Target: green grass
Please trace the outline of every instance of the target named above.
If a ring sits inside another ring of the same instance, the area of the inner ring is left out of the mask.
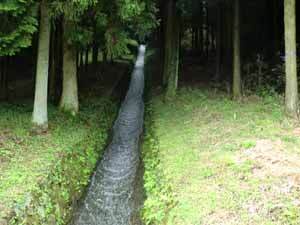
[[[293,154],[300,159],[300,137],[292,133],[297,124],[284,116],[280,97],[271,97],[265,98],[249,97],[240,102],[233,101],[228,97],[221,93],[214,94],[209,91],[186,88],[179,90],[177,97],[167,103],[163,101],[163,96],[158,94],[154,95],[148,106],[151,116],[146,117],[146,135],[150,128],[157,153],[159,165],[154,169],[146,165],[151,156],[144,153],[144,159],[146,163],[144,180],[147,198],[144,210],[144,220],[150,224],[188,225],[213,224],[253,224],[258,225],[300,224],[300,205],[296,203],[300,196],[300,192],[296,188],[284,193],[284,185],[288,183],[287,177],[278,177],[273,172],[266,176],[258,176],[254,171],[257,165],[256,161],[245,153],[256,147],[257,142],[261,140],[268,140],[273,143],[280,141],[282,154],[287,156]],[[147,206],[148,202],[161,202],[158,197],[159,194],[154,195],[147,186],[150,181],[149,176],[158,177],[154,174],[164,174],[165,184],[173,191],[169,195],[175,203],[170,211],[168,206],[163,207],[165,219],[149,219],[156,216],[156,212]],[[151,152],[153,145],[146,141],[144,145],[144,152]],[[258,170],[263,172],[265,168]]]
[[[76,201],[80,197],[83,187],[87,185],[90,176],[106,142],[108,130],[111,126],[116,110],[116,105],[106,98],[97,98],[83,100],[78,118],[60,113],[54,106],[49,106],[49,132],[38,135],[31,132],[31,116],[32,106],[27,104],[0,104],[0,207],[0,220],[11,220],[11,223],[20,224],[54,224],[64,224],[70,215],[72,208],[72,201]]]

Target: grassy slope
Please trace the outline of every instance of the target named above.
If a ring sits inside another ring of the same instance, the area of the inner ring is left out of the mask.
[[[115,114],[116,108],[114,104],[106,98],[97,98],[86,100],[82,105],[82,110],[77,118],[73,118],[67,115],[61,113],[55,108],[50,106],[49,118],[50,124],[49,132],[41,135],[36,135],[31,133],[31,107],[27,105],[0,105],[0,112],[0,206],[0,224],[5,221],[4,217],[18,216],[18,224],[25,218],[27,224],[41,223],[46,224],[49,222],[49,216],[55,216],[56,224],[62,223],[61,219],[66,217],[70,208],[72,200],[76,200],[83,186],[87,184],[90,175],[94,167],[98,157],[106,142],[108,128],[110,127]],[[28,214],[36,218],[28,219]],[[57,196],[55,196],[55,190],[48,189],[57,189]],[[71,196],[74,195],[75,199]]]
[[[295,124],[284,117],[281,105],[279,100],[271,97],[263,99],[255,97],[246,99],[243,103],[232,102],[227,96],[194,89],[181,89],[175,99],[166,104],[161,95],[155,95],[147,110],[153,111],[151,121],[155,121],[150,125],[146,120],[146,131],[150,129],[152,133],[152,142],[157,142],[159,167],[169,182],[164,185],[170,186],[175,195],[176,205],[169,213],[167,222],[153,222],[157,224],[184,225],[217,224],[266,224],[299,224],[300,218],[300,206],[299,201],[300,193],[297,188],[300,183],[291,184],[288,175],[277,176],[277,172],[285,167],[285,163],[289,164],[289,160],[280,163],[281,158],[294,154],[300,160],[300,138],[295,129]],[[161,202],[151,191],[151,177],[151,173],[155,178],[154,170],[149,167],[147,161],[150,156],[146,154],[145,186],[147,195],[145,221],[162,221],[155,211],[147,210],[147,204]],[[270,149],[266,145],[276,143],[280,145],[279,155],[272,155],[275,160],[269,163],[268,155],[264,153],[264,149]],[[144,151],[151,151],[155,145],[151,145],[151,141],[145,141]],[[263,155],[251,157],[254,152],[259,152]],[[259,150],[255,150],[257,143],[262,143]],[[276,164],[279,160],[279,167],[271,167]],[[293,178],[296,180],[300,173]],[[265,168],[265,164],[270,166]]]

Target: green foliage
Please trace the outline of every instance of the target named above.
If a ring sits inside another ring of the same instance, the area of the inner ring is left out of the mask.
[[[144,175],[144,186],[146,197],[143,208],[141,212],[141,216],[143,220],[146,225],[153,224],[162,224],[166,218],[169,211],[176,203],[174,194],[163,172],[163,168],[160,164],[159,153],[159,145],[158,140],[154,133],[153,124],[151,117],[151,107],[149,104],[146,109],[146,117],[145,128],[146,130],[142,150],[142,154],[144,165],[145,170]]]
[[[285,89],[285,62],[279,58],[275,58],[275,62],[271,63],[266,61],[263,54],[258,53],[246,61],[242,69],[243,73],[243,89],[245,90],[246,94],[250,94],[254,93],[260,96],[267,96],[279,94],[283,93]],[[300,60],[297,63],[298,71],[300,68]]]
[[[130,0],[120,0],[115,2],[115,5],[107,7],[102,7],[103,13],[109,15],[105,18],[108,18],[108,23],[104,25],[105,36],[104,38],[105,42],[106,50],[109,56],[116,57],[129,53],[128,45],[133,39],[137,39],[143,41],[157,25],[156,14],[157,10],[153,1],[146,0],[142,1]]]
[[[61,0],[53,0],[50,5],[52,12],[53,17],[58,17],[56,16],[64,15],[64,16],[66,20],[75,21],[79,21],[83,18],[82,17],[87,11],[90,7],[95,6],[98,1],[99,0],[71,0],[67,1]]]
[[[71,45],[78,49],[85,49],[91,46],[95,41],[99,44],[105,47],[110,56],[117,57],[128,53],[127,45],[129,40],[137,38],[143,40],[149,35],[151,31],[157,24],[155,15],[157,11],[154,1],[146,0],[141,1],[133,0],[116,0],[112,1],[106,0],[101,1],[97,0],[73,0],[69,1],[61,0],[52,0],[48,2],[49,9],[52,19],[63,19],[66,25],[65,30],[65,37]],[[6,0],[0,3],[0,56],[9,55],[13,55],[18,52],[23,48],[30,47],[33,35],[37,30],[37,21],[38,3],[33,0]]]
[[[1,1],[0,6],[0,56],[13,55],[20,51],[23,48],[30,46],[33,34],[37,31],[37,26],[38,24],[36,18],[37,8],[33,0],[4,0],[6,1]]]
[[[135,17],[134,18],[130,23],[128,26],[130,31],[141,41],[145,41],[145,40],[150,34],[153,30],[155,28],[159,25],[159,22],[156,17],[158,10],[156,6],[155,2],[147,0],[145,4],[143,4],[142,10],[140,14]]]
[[[129,54],[130,52],[128,48],[128,45],[131,41],[128,37],[126,33],[123,30],[123,32],[117,29],[109,29],[105,34],[106,44],[107,56],[113,58],[119,57],[120,56]]]
[[[133,17],[134,18],[140,15],[144,10],[145,6],[145,2],[141,1],[133,0],[118,0],[117,2],[116,0],[119,9],[118,10],[118,14],[123,21],[131,21]]]

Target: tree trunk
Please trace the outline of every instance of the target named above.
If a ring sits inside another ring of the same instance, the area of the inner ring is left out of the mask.
[[[233,75],[233,57],[234,59],[233,52],[233,32],[234,34],[233,27],[233,23],[234,25],[233,18],[234,20],[233,15],[234,14],[233,9],[233,5],[231,1],[229,2],[224,3],[224,16],[225,26],[224,33],[224,41],[223,50],[224,48],[223,62],[224,80],[225,80],[228,86],[228,92],[230,93],[232,92],[232,88],[233,80],[232,81]]]
[[[79,68],[82,68],[84,65],[84,56],[83,51],[80,51],[79,54]]]
[[[205,18],[205,27],[206,31],[205,40],[205,53],[208,60],[209,53],[209,51],[210,39],[209,41],[210,31],[209,18],[208,11],[208,7],[207,2],[205,8],[206,13]]]
[[[89,70],[88,69],[89,61],[89,49],[87,48],[85,52],[85,71]]]
[[[169,73],[167,77],[166,98],[170,98],[176,95],[176,91],[178,86],[178,81],[179,63],[180,35],[180,16],[178,11],[176,8],[176,4],[172,0],[173,4],[171,5],[172,7],[172,15],[173,15],[171,19],[171,40],[170,38],[171,46],[170,56],[169,60],[170,60],[168,65],[166,65],[170,68],[168,69]]]
[[[286,69],[286,79],[285,100],[286,112],[291,116],[296,117],[298,108],[298,95],[297,72],[296,49],[296,11],[295,7],[296,3],[296,0],[284,0],[284,11],[285,33],[285,47]]]
[[[236,100],[237,99],[241,98],[242,94],[241,85],[241,71],[240,52],[240,13],[239,6],[240,8],[239,1],[241,0],[235,0],[234,3],[234,18],[233,33],[234,31],[233,38],[233,96]]]
[[[199,28],[198,33],[199,31],[199,49],[201,56],[203,53],[204,46],[203,43],[203,23],[204,25],[203,20],[204,22],[203,13],[203,3],[204,2],[200,1],[200,15]]]
[[[167,3],[167,5],[166,16],[164,17],[166,21],[165,26],[165,36],[164,55],[164,59],[163,78],[163,85],[166,86],[167,84],[168,78],[171,72],[171,66],[172,48],[173,32],[172,33],[173,28],[173,24],[174,14],[175,5],[174,0],[168,0]]]
[[[280,15],[279,13],[280,9],[279,5],[278,0],[272,0],[273,6],[273,12],[272,16],[273,22],[272,26],[273,28],[273,32],[274,38],[273,36],[274,44],[274,49],[276,54],[278,50],[279,52],[281,48],[280,39],[281,41],[280,32],[279,26],[280,26],[278,19]]]
[[[215,38],[215,31],[213,26],[211,26],[211,51],[214,53],[216,49],[215,40],[216,36]]]
[[[0,100],[7,100],[8,96],[8,83],[7,70],[8,64],[7,66],[8,57],[2,56],[4,57],[0,57]]]
[[[48,81],[49,56],[50,40],[50,32],[51,28],[50,23],[50,18],[47,6],[46,1],[42,1],[40,4],[41,15],[40,18],[40,24],[39,43],[37,61],[36,77],[35,92],[34,104],[33,115],[32,120],[33,124],[46,130],[48,126],[47,103]]]
[[[199,35],[198,28],[199,27],[195,26],[195,31],[194,29],[195,35],[195,48],[197,51],[198,53],[199,49]]]
[[[78,95],[77,71],[76,62],[76,52],[72,47],[68,45],[66,36],[65,38],[64,36],[63,51],[64,49],[63,58],[63,87],[62,94],[60,102],[60,109],[65,112],[67,112],[74,116],[78,113],[79,108]],[[65,31],[67,26],[65,21]]]
[[[222,46],[221,42],[222,38],[221,33],[222,24],[221,26],[222,20],[221,15],[222,11],[221,4],[220,2],[217,7],[217,23],[216,40],[216,69],[215,80],[219,82],[221,70],[221,62]]]
[[[195,30],[193,25],[191,29],[192,35],[192,50],[196,49],[195,48]]]
[[[56,94],[56,89],[55,91],[56,83],[56,56],[57,58],[56,53],[56,30],[55,32],[52,26],[51,38],[51,42],[50,47],[51,47],[50,60],[50,66],[49,83],[49,92],[50,100],[55,100]]]
[[[97,45],[95,45],[93,46],[92,61],[94,66],[96,66],[98,62],[98,51],[99,49]]]
[[[97,65],[98,61],[99,45],[98,41],[97,40],[97,36],[96,27],[94,27],[94,34],[93,41],[92,56],[92,61],[94,68]]]

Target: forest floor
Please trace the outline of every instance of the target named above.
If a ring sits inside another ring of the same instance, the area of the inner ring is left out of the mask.
[[[32,101],[24,100],[8,103],[1,103],[0,110],[0,225],[6,225],[11,218],[16,218],[15,224],[54,224],[63,224],[65,219],[69,219],[73,205],[78,199],[87,183],[99,157],[106,144],[108,133],[117,111],[117,103],[118,99],[112,100],[111,92],[123,75],[127,73],[129,68],[128,64],[115,65],[101,77],[86,73],[84,78],[90,80],[88,87],[81,83],[80,106],[80,113],[76,118],[61,112],[53,105],[49,104],[49,128],[47,132],[37,135],[31,128]],[[125,87],[118,87],[119,91]]]
[[[158,144],[158,150],[157,155],[161,170],[174,195],[174,205],[168,214],[167,221],[161,224],[178,225],[292,225],[300,224],[300,123],[285,117],[282,106],[283,99],[279,96],[258,97],[254,96],[245,97],[241,102],[234,101],[225,93],[197,87],[187,87],[179,89],[177,97],[166,103],[160,89],[155,90],[148,105],[148,111],[152,112],[146,123],[146,131],[151,129]],[[145,174],[153,172],[146,167]],[[154,217],[159,215],[148,215],[148,218]],[[152,148],[144,145],[144,149]]]

